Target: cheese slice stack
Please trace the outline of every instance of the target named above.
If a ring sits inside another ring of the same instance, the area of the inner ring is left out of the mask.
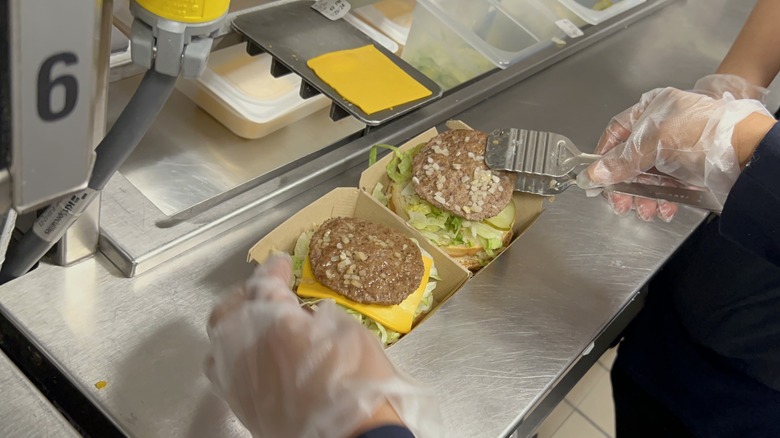
[[[348,299],[318,282],[315,277],[307,254],[303,267],[301,280],[297,290],[299,296],[306,298],[332,299],[338,304],[361,313],[388,328],[403,334],[407,333],[411,330],[414,319],[414,314],[422,298],[429,279],[431,269],[433,262],[430,258],[423,256],[424,272],[420,286],[400,304],[394,305],[361,304]]]
[[[371,44],[360,48],[331,52],[318,56],[307,61],[307,66],[312,69],[319,78],[335,90],[346,100],[355,105],[368,115],[429,96],[433,93],[414,79]]]

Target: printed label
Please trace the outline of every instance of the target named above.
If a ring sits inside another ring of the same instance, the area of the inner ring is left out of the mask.
[[[582,36],[585,34],[581,30],[568,19],[560,19],[555,22],[558,27],[571,38],[577,38]]]
[[[93,198],[95,198],[98,192],[90,188],[86,188],[63,199],[46,209],[36,221],[33,227],[33,232],[47,242],[53,243],[60,239],[71,225],[86,208]]]
[[[345,0],[317,0],[311,7],[316,10],[329,19],[334,21],[344,17],[349,12],[351,5]]]

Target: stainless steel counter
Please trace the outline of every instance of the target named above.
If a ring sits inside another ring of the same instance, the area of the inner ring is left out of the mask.
[[[524,434],[533,429],[636,310],[637,293],[705,215],[685,208],[673,223],[641,223],[630,217],[615,217],[599,199],[588,199],[574,188],[551,203],[539,221],[496,262],[481,272],[432,317],[388,351],[398,365],[438,391],[450,437],[505,437],[519,425]],[[360,169],[354,167],[182,256],[129,280],[101,256],[67,268],[43,265],[35,272],[0,288],[0,308],[64,373],[126,433],[133,436],[246,436],[239,423],[210,391],[201,366],[207,346],[204,323],[214,301],[251,272],[244,260],[247,249],[261,236],[302,207],[334,187],[356,185]],[[470,109],[458,116],[479,130],[503,126],[524,126],[563,132],[585,150],[591,149],[610,116],[637,100],[642,91],[667,84],[684,87],[716,67],[753,2],[682,0]],[[99,379],[108,382],[103,391],[94,388]]]
[[[20,437],[75,437],[79,436],[73,428],[33,385],[26,378],[4,354],[0,353],[0,392],[2,396],[2,402],[0,402],[0,436],[9,438]]]

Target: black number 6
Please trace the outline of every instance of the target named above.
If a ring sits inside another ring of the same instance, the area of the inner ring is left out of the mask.
[[[67,66],[78,62],[78,58],[74,53],[66,52],[53,55],[46,59],[42,64],[39,71],[37,81],[37,108],[40,118],[45,121],[55,121],[65,117],[73,110],[77,102],[78,90],[78,80],[72,75],[68,74],[64,74],[55,78],[51,78],[52,70],[56,64],[63,63]],[[63,86],[65,94],[64,105],[60,110],[54,111],[51,106],[51,96],[53,89],[57,86]]]

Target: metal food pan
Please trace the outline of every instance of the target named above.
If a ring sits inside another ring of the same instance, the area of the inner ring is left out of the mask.
[[[232,24],[233,28],[248,41],[247,50],[250,56],[265,52],[273,57],[271,72],[276,78],[292,72],[302,77],[300,95],[305,99],[321,93],[333,100],[330,117],[335,120],[351,115],[368,125],[377,126],[439,98],[442,94],[442,90],[435,82],[343,20],[332,21],[311,8],[312,1],[297,1],[265,9],[237,17]],[[334,89],[321,80],[307,65],[307,61],[318,56],[335,51],[359,48],[371,44],[399,67],[431,92],[430,96],[389,109],[369,114],[346,100]]]

